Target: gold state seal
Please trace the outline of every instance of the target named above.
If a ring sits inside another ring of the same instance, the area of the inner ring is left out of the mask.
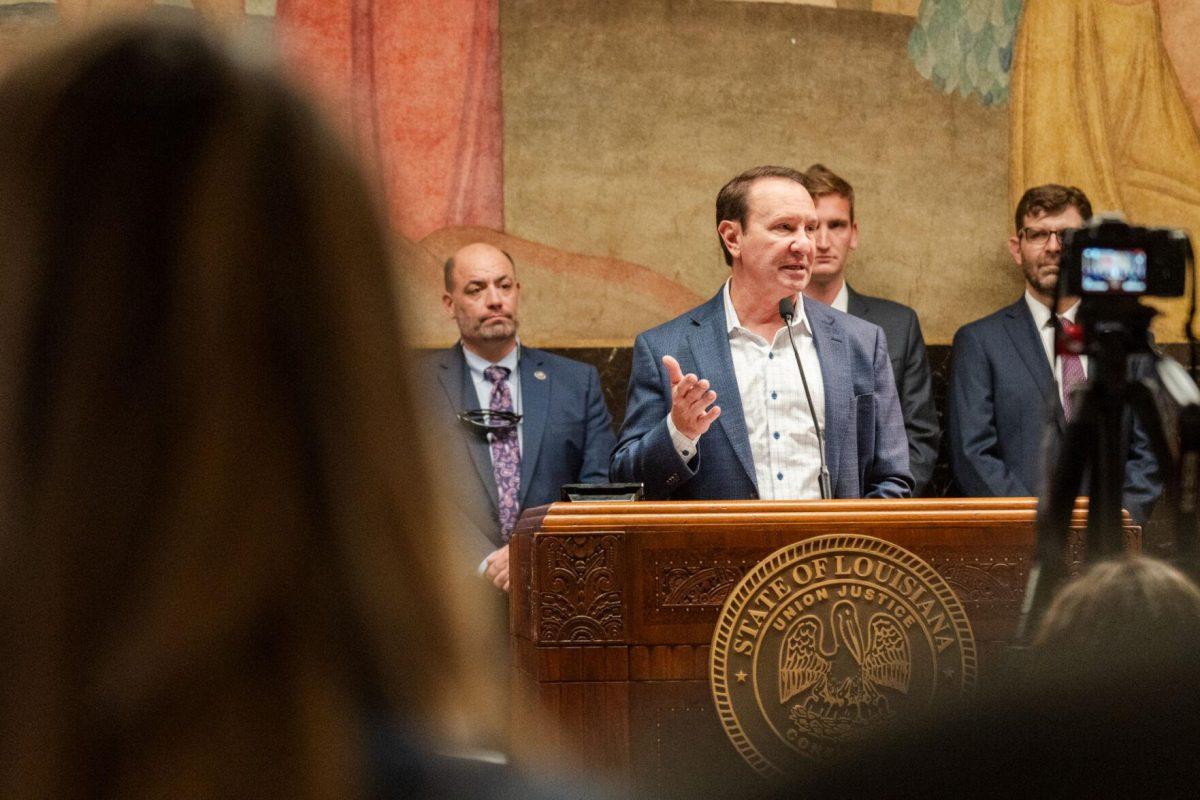
[[[710,649],[710,680],[718,714],[730,739],[750,765],[765,775],[779,775],[800,757],[821,758],[833,754],[846,742],[882,724],[962,694],[974,686],[977,656],[970,624],[953,590],[926,562],[905,549],[876,538],[857,535],[832,535],[811,538],[782,548],[763,560],[740,581],[724,602]]]

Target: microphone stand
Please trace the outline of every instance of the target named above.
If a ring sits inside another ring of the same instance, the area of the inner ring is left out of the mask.
[[[825,454],[825,445],[820,423],[816,414],[801,358],[796,345],[791,327],[795,314],[795,303],[792,298],[786,297],[779,302],[780,315],[784,322],[802,381],[805,397],[812,419],[817,438],[820,464],[819,479],[820,494],[822,499],[831,499],[833,495],[830,474],[827,466]]]

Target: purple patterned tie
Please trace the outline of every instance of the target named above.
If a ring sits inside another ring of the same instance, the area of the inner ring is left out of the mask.
[[[499,515],[502,540],[507,542],[519,516],[520,452],[517,426],[490,434],[490,446],[499,503]],[[513,412],[513,403],[508,379],[510,369],[499,366],[490,366],[484,370],[484,377],[493,384],[489,405],[491,410]]]
[[[1062,401],[1065,419],[1069,422],[1073,415],[1073,391],[1075,387],[1085,382],[1086,377],[1080,356],[1074,353],[1059,355],[1062,375]]]

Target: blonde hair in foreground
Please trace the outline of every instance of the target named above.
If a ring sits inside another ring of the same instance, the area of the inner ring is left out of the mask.
[[[352,162],[306,106],[267,72],[238,64],[196,28],[161,21],[119,24],[60,45],[8,73],[0,93],[0,526],[0,797],[350,797],[367,793],[369,716],[460,734],[476,720],[487,685],[464,650],[473,589],[453,574],[411,412],[380,213]]]
[[[1200,589],[1180,571],[1162,560],[1131,554],[1096,563],[1060,590],[1045,613],[1035,638],[1035,646],[1061,664],[1070,663],[1077,678],[1079,665],[1103,675],[1122,670],[1192,664],[1200,644]]]

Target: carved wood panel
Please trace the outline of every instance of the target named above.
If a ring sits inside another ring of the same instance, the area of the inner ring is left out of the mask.
[[[645,596],[647,619],[656,622],[690,622],[704,620],[714,620],[729,593],[737,583],[766,554],[762,548],[710,549],[702,551],[681,549],[655,549],[644,552],[645,567],[653,582],[653,591]]]
[[[967,558],[963,557],[929,558],[929,563],[951,587],[961,602],[968,605],[1006,603],[1020,603],[1023,599],[1029,567],[1029,558],[1015,555],[1009,557],[1001,556]]]
[[[539,644],[605,642],[623,642],[626,634],[626,619],[624,590],[623,533],[598,532],[573,535],[541,534],[535,540],[534,569],[532,584],[532,602],[535,618],[536,639]]]

